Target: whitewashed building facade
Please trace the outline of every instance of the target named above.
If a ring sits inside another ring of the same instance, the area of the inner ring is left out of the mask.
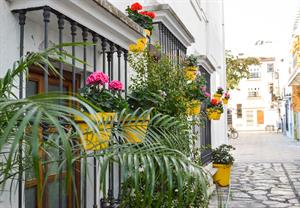
[[[119,79],[127,85],[130,79],[130,69],[127,65],[127,51],[129,44],[135,43],[137,39],[145,36],[143,29],[126,17],[124,12],[126,7],[135,1],[105,0],[0,0],[0,77],[20,56],[32,51],[41,51],[56,44],[67,42],[93,42],[97,45],[84,47],[74,47],[66,50],[80,59],[85,60],[88,64],[82,64],[72,60],[76,67],[64,66],[57,65],[58,70],[63,72],[65,78],[63,82],[54,77],[47,76],[38,69],[32,68],[30,72],[29,81],[21,83],[24,89],[20,93],[21,97],[53,90],[76,91],[88,73],[94,70],[102,70],[109,74],[111,78]],[[165,53],[174,53],[178,51],[184,55],[193,54],[201,56],[199,67],[202,73],[206,74],[208,84],[212,93],[220,86],[226,87],[224,44],[224,27],[223,0],[216,1],[196,0],[177,1],[167,0],[147,0],[139,2],[149,10],[157,12],[156,25],[152,40],[162,44],[162,48],[166,47]],[[197,130],[199,134],[199,145],[210,145],[214,147],[227,142],[227,117],[225,112],[219,121],[206,122],[204,127]],[[24,182],[20,191],[15,187],[11,202],[9,196],[9,186],[0,197],[0,207],[36,208],[36,190],[33,184],[29,185]],[[92,178],[88,181],[86,207],[100,206],[101,197],[99,193],[94,192],[94,182]],[[48,191],[49,195],[46,208],[58,207],[58,184],[52,184]],[[203,152],[203,159],[206,164],[210,164],[210,152]],[[68,207],[68,198],[64,195],[63,207]],[[169,51],[166,44],[171,44]],[[91,166],[89,171],[93,171]],[[79,175],[79,179],[83,177]]]

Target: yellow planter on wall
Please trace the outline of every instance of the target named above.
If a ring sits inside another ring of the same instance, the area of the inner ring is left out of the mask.
[[[223,98],[223,104],[227,105],[229,100],[230,99]]]
[[[148,117],[143,117],[139,118],[139,117],[130,118],[130,122],[126,122],[123,126],[123,131],[124,135],[128,141],[129,142],[134,143],[138,143],[142,141],[145,137],[147,130],[148,125],[150,120],[150,116],[146,116]]]
[[[199,115],[201,111],[201,101],[197,100],[193,100],[188,104],[188,108],[187,111],[188,115],[193,116]]]
[[[207,111],[207,115],[209,120],[220,120],[221,114],[222,113],[218,111],[208,110]]]
[[[92,120],[95,120],[95,116],[97,121],[102,123],[99,126],[99,131],[100,135],[96,135],[88,126],[83,120],[83,119],[79,117],[75,117],[75,120],[84,134],[83,141],[84,149],[87,150],[95,150],[93,151],[104,149],[108,147],[108,142],[110,139],[112,129],[111,128],[111,122],[115,115],[115,113],[109,113],[102,112],[98,113],[94,116],[90,115],[86,115]]]
[[[191,80],[195,80],[197,75],[196,72],[197,74],[197,68],[196,66],[192,66],[190,67],[186,67],[184,70],[186,79]]]
[[[213,167],[218,169],[217,170],[216,174],[213,177],[214,182],[220,185],[220,186],[225,187],[229,185],[230,183],[230,179],[231,167],[230,163],[229,165],[223,164],[213,164]]]
[[[215,93],[213,96],[213,98],[217,100],[219,103],[221,100],[222,94]]]

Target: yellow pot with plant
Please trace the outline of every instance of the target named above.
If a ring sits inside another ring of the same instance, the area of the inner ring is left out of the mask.
[[[183,63],[184,67],[184,71],[186,79],[189,80],[195,80],[197,76],[198,66],[197,68],[198,61],[198,57],[194,55],[191,55],[189,56],[185,59]]]
[[[223,107],[222,102],[221,102],[216,99],[212,99],[208,105],[206,110],[208,119],[211,120],[220,120],[221,115],[223,112]]]
[[[201,110],[201,101],[197,100],[192,100],[188,105],[187,112],[189,116],[195,116],[200,114]]]
[[[230,182],[231,168],[234,161],[234,159],[230,152],[230,151],[235,149],[233,146],[224,144],[222,145],[221,145],[217,148],[212,151],[213,168],[217,168],[217,172],[213,175],[213,178],[214,182],[223,187],[229,186]]]
[[[218,87],[217,91],[216,92],[215,94],[214,92],[213,98],[217,100],[219,103],[221,100],[223,95],[224,89],[222,87]]]
[[[223,104],[227,105],[230,98],[230,95],[227,91],[225,94],[224,92]]]
[[[122,121],[123,133],[128,142],[135,143],[139,143],[145,138],[148,126],[150,120],[150,116],[149,115],[145,116],[147,115],[143,116],[140,116],[142,117],[136,116],[127,118],[126,121]]]
[[[79,117],[75,117],[75,120],[83,133],[83,140],[82,142],[85,150],[99,150],[107,148],[110,138],[112,130],[112,122],[115,116],[115,113],[114,113],[101,112],[94,115],[88,114],[86,116],[93,121],[97,122],[99,129],[98,127],[99,132],[98,133],[93,131],[92,130],[87,123],[84,122],[83,118]]]
[[[81,89],[80,92],[81,96],[95,109],[104,111],[98,113],[95,115],[86,115],[99,124],[99,131],[98,135],[94,135],[97,133],[91,131],[86,123],[83,123],[82,118],[75,118],[84,134],[83,142],[85,150],[98,150],[106,148],[108,145],[109,141],[112,131],[115,114],[114,112],[119,112],[124,109],[128,108],[128,104],[126,100],[122,97],[120,92],[123,88],[123,85],[120,81],[116,80],[109,81],[108,77],[104,72],[98,71],[93,73],[86,79],[86,86]],[[107,83],[109,87],[104,87]]]

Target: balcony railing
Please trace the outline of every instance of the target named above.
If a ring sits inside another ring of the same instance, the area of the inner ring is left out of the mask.
[[[12,11],[18,15],[20,28],[20,38],[19,53],[21,58],[26,51],[24,50],[26,29],[26,18],[29,13],[37,11],[41,14],[40,19],[43,26],[43,48],[46,49],[49,47],[49,28],[50,20],[56,17],[57,31],[57,44],[62,44],[65,42],[64,37],[65,32],[70,32],[71,40],[72,43],[79,42],[93,42],[93,46],[84,45],[80,48],[74,45],[72,45],[71,53],[73,57],[71,61],[72,64],[71,69],[72,85],[71,89],[72,93],[76,93],[78,89],[77,75],[80,74],[80,85],[85,85],[85,81],[89,72],[87,69],[87,60],[93,60],[92,66],[93,71],[97,71],[97,67],[100,59],[102,63],[102,71],[108,75],[110,80],[117,79],[123,82],[125,86],[124,95],[125,97],[127,94],[127,80],[128,74],[127,63],[128,51],[115,43],[107,37],[104,37],[92,30],[92,29],[80,24],[67,16],[47,6],[42,7],[18,10]],[[119,187],[121,182],[120,178],[121,176],[114,173],[121,172],[120,166],[116,172],[113,164],[110,165],[109,172],[108,194],[103,194],[109,198],[98,199],[100,195],[97,186],[97,161],[94,157],[93,164],[94,169],[93,176],[93,207],[97,207],[99,200],[101,201],[101,207],[115,207],[119,199],[114,198],[114,181],[118,183]],[[23,207],[23,176],[22,163],[19,163],[19,173],[18,194],[19,208]],[[59,91],[64,92],[64,84],[65,80],[63,79],[66,66],[61,61],[58,65],[58,70],[62,76],[59,76]],[[87,175],[85,171],[81,177],[84,182],[82,192],[83,207],[87,207],[87,191],[86,187]],[[58,203],[60,208],[63,208],[63,185],[62,177],[59,177],[59,189],[58,193],[53,193],[58,195]],[[27,83],[21,74],[19,86],[19,97],[23,98],[26,96],[24,92]],[[49,83],[50,75],[45,71],[43,74],[44,85],[43,87],[46,94],[49,90]],[[82,69],[78,70],[76,66],[76,61],[75,57],[83,60],[83,64]],[[88,46],[92,52],[92,57],[88,57]],[[82,57],[78,57],[77,50],[82,50]],[[20,148],[20,155],[22,155],[22,148]],[[101,51],[101,55],[99,59],[99,51]],[[62,51],[65,49],[61,47],[60,50]],[[47,69],[49,66],[43,66]],[[23,161],[21,157],[19,161]]]

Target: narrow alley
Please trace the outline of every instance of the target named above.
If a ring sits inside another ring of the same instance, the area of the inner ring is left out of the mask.
[[[229,141],[236,149],[234,153],[236,160],[233,166],[231,180],[230,194],[228,196],[228,188],[221,189],[222,200],[224,204],[228,199],[228,203],[227,207],[234,208],[253,208],[270,207],[275,208],[279,207],[300,208],[300,180],[299,176],[300,172],[300,144],[280,134],[262,133],[249,133],[247,134],[241,134],[239,139]],[[214,201],[211,207],[217,207],[217,200],[212,200]]]

